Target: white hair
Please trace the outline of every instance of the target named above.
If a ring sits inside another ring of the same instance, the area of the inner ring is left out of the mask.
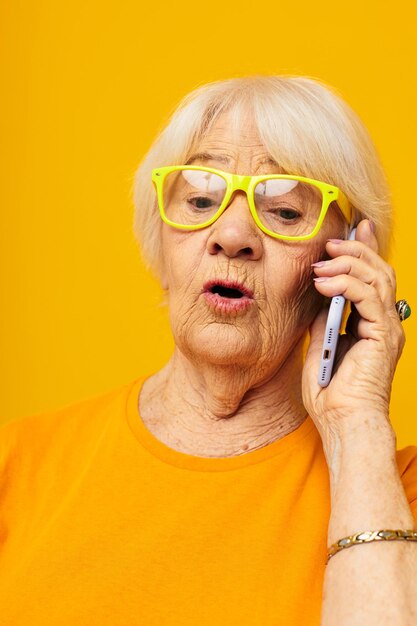
[[[160,236],[162,224],[151,179],[151,170],[156,167],[185,164],[203,136],[221,113],[229,112],[232,128],[238,132],[244,114],[249,110],[253,115],[261,140],[273,159],[288,173],[315,178],[338,186],[345,194],[353,207],[354,222],[367,217],[374,222],[381,256],[387,257],[391,230],[392,211],[388,184],[375,147],[366,128],[358,116],[333,89],[315,79],[298,76],[251,76],[213,82],[202,86],[189,93],[181,102],[166,126],[156,139],[137,169],[134,185],[134,233],[146,263],[158,277],[161,264]]]

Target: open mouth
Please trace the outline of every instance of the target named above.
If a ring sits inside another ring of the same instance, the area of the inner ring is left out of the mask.
[[[234,281],[212,280],[204,285],[204,291],[209,293],[216,294],[220,297],[233,300],[245,298],[253,299],[253,292],[243,285]]]
[[[243,292],[238,289],[230,288],[225,287],[221,285],[215,285],[208,290],[214,294],[218,294],[223,297],[228,298],[240,298],[244,297]]]

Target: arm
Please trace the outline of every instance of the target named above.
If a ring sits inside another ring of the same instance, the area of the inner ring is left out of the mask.
[[[327,388],[320,388],[316,379],[327,312],[320,312],[310,329],[310,342],[303,373],[303,391],[304,403],[319,431],[329,470],[331,497],[331,511],[328,530],[328,546],[349,535],[366,530],[398,529],[405,530],[415,529],[415,523],[403,489],[396,462],[396,437],[389,420],[389,405],[393,376],[405,342],[404,332],[395,309],[396,283],[394,270],[379,257],[377,241],[368,221],[364,220],[357,226],[356,241],[329,241],[325,248],[332,258],[314,269],[320,280],[314,282],[318,291],[328,297],[341,294],[353,303],[346,334],[340,338],[335,374]],[[411,626],[417,623],[417,595],[414,587],[417,576],[417,544],[409,541],[385,541],[353,546],[334,555],[326,566],[323,594],[322,626]]]
[[[415,588],[417,577],[417,543],[402,541],[374,542],[364,545],[353,546],[334,555],[327,564],[324,581],[322,615],[322,626],[386,626],[411,626],[417,623],[417,594]],[[344,444],[337,469],[330,467],[331,509],[328,532],[328,546],[346,536],[362,530],[399,529],[413,529],[415,524],[398,471],[395,454],[395,437],[385,433],[376,438],[375,428],[385,420],[375,418],[375,427],[362,430],[355,445]]]

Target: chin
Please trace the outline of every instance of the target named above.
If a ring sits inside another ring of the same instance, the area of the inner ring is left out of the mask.
[[[193,361],[222,366],[238,365],[245,367],[259,359],[261,343],[259,339],[259,333],[248,333],[246,337],[242,330],[230,323],[213,322],[195,332],[190,331],[183,337],[175,337],[175,341],[183,354]]]

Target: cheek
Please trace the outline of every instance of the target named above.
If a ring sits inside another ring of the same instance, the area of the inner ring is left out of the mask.
[[[197,233],[191,233],[178,230],[171,228],[167,225],[164,225],[162,236],[162,249],[164,268],[169,289],[174,289],[185,285],[195,272],[201,261],[203,251],[202,246]]]
[[[162,242],[164,277],[164,288],[168,290],[170,308],[174,311],[182,312],[194,302],[195,298],[199,295],[203,284],[203,279],[199,280],[198,276],[202,273],[200,269],[205,252],[205,240],[202,232],[186,232],[166,226],[162,235]]]
[[[336,204],[332,203],[330,206],[319,235],[321,238],[323,249],[328,238],[334,238],[347,239],[349,231],[349,226],[340,212]]]
[[[281,293],[286,301],[291,301],[293,311],[303,307],[299,312],[302,319],[310,319],[311,315],[316,313],[324,298],[318,292],[314,285],[313,279],[314,275],[311,264],[329,258],[326,249],[326,241],[331,237],[342,238],[346,235],[347,226],[343,218],[338,215],[337,208],[332,212],[328,213],[321,229],[317,236],[310,240],[298,243],[282,242],[279,251],[279,256],[274,262],[275,267],[281,268],[278,274],[278,278],[281,283]]]
[[[271,260],[265,268],[265,285],[271,284],[272,277],[272,291],[285,299],[293,299],[297,297],[301,297],[310,286],[314,287],[313,282],[313,278],[314,274],[310,265],[322,258],[325,253],[324,242],[315,240],[311,242],[303,242],[299,244],[290,244],[284,243],[278,251],[280,255],[270,255]]]
[[[286,244],[279,249],[279,258],[276,256],[273,262],[266,265],[263,278],[266,289],[266,308],[263,313],[262,317],[274,319],[281,331],[290,334],[310,325],[323,303],[323,297],[318,292],[313,282],[314,273],[310,265],[325,255],[324,242],[317,241],[306,242],[295,245]]]

